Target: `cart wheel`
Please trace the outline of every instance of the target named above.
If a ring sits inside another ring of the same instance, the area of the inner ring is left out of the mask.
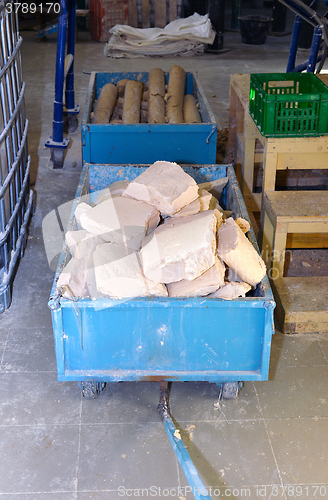
[[[51,160],[53,163],[53,168],[55,169],[59,169],[63,168],[64,158],[65,150],[60,148],[53,148],[51,151]]]
[[[67,118],[67,123],[66,125],[68,134],[69,133],[74,133],[76,130],[78,126],[78,119],[77,115],[68,115]]]
[[[95,382],[85,381],[81,383],[81,388],[82,396],[86,399],[94,399],[98,398],[100,393],[102,392],[105,387],[106,383],[102,382]]]
[[[237,398],[239,391],[239,383],[237,382],[227,382],[222,384],[222,398],[227,399],[233,399]]]

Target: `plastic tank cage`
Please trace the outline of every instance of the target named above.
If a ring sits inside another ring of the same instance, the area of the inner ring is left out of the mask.
[[[27,136],[28,121],[26,117],[24,97],[25,85],[22,78],[22,70],[20,50],[22,39],[19,35],[17,14],[8,5],[12,2],[0,2],[0,35],[1,39],[0,52],[0,313],[10,306],[11,298],[11,286],[16,266],[23,253],[26,243],[27,224],[32,210],[33,202],[33,194],[29,187],[29,175],[30,159],[28,155]]]

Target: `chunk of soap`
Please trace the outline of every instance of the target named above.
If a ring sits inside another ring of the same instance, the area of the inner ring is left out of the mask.
[[[74,214],[78,225],[80,225],[80,221],[82,214],[87,213],[92,207],[86,203],[84,202],[82,202],[78,204],[75,210]]]
[[[84,264],[81,260],[73,257],[64,268],[59,276],[57,283],[57,291],[67,298],[82,297],[87,297],[89,293],[86,282],[86,272]]]
[[[68,247],[71,254],[74,258],[76,252],[78,243],[82,240],[89,234],[86,230],[82,229],[82,230],[71,231],[71,230],[67,231],[65,235],[65,242]]]
[[[173,217],[182,217],[195,214],[199,212],[211,209],[215,209],[216,208],[213,204],[213,208],[210,207],[211,201],[214,197],[207,191],[203,189],[200,189],[198,198],[189,204],[185,206],[178,212],[173,215]]]
[[[123,196],[134,198],[143,201],[152,205],[158,209],[164,217],[171,216],[177,212],[182,208],[198,198],[198,187],[194,179],[186,173],[178,164],[164,161],[157,161],[129,184],[127,188],[123,191]]]
[[[262,280],[266,273],[266,267],[264,262],[251,243],[237,224],[232,218],[228,218],[225,223],[222,224],[218,232],[218,254],[222,259],[237,275],[241,280],[253,286],[255,286]]]
[[[143,267],[146,277],[154,281],[165,283],[170,283],[182,280],[192,280],[198,277],[215,264],[217,216],[218,212],[216,211],[206,211],[186,217],[172,218],[167,219],[163,224],[157,227],[153,233],[149,235],[143,240],[140,252],[142,259]]]
[[[101,236],[105,242],[110,242],[119,244],[135,250],[139,250],[142,241],[146,234],[154,230],[158,224],[160,219],[160,214],[156,208],[143,202],[129,198],[118,196],[104,201],[87,212],[81,215],[80,220],[82,227],[91,233]]]
[[[114,243],[106,243],[97,247],[93,255],[96,281],[98,291],[117,299],[150,296],[154,295],[164,297],[168,295],[165,285],[148,280],[143,273],[139,254]]]
[[[227,282],[223,287],[219,289],[215,292],[209,295],[210,298],[220,298],[230,300],[240,297],[245,297],[246,293],[252,288],[248,283],[240,282]]]
[[[220,259],[216,258],[215,264],[201,275],[195,279],[190,281],[186,280],[182,280],[177,282],[171,283],[167,286],[170,297],[190,297],[205,296],[215,291],[224,285],[225,266]]]
[[[77,241],[82,235],[84,230],[79,231],[70,231],[66,233],[65,239],[77,243],[70,247],[70,251],[73,257],[65,267],[59,277],[57,284],[57,289],[63,292],[63,296],[68,297],[97,297],[99,294],[96,287],[93,260],[93,253],[97,246],[103,242],[100,236],[93,235],[85,231],[86,236],[78,241]]]

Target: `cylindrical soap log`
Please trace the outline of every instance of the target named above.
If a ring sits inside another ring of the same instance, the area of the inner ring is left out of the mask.
[[[143,83],[138,81],[131,81],[131,80],[126,83],[123,106],[122,120],[124,124],[131,124],[140,123],[140,117],[141,101],[143,89]]]
[[[118,92],[116,85],[112,84],[113,83],[109,83],[103,86],[98,98],[94,115],[94,123],[100,124],[104,124],[109,123],[112,114],[116,103]]]
[[[148,78],[149,98],[148,123],[165,123],[165,103],[164,99],[165,93],[165,76],[164,71],[160,68],[153,68],[149,73]]]
[[[185,89],[186,77],[186,72],[179,65],[174,65],[171,69],[169,77],[168,90],[166,108],[166,114],[168,122],[172,124],[177,123],[183,123],[183,101]]]
[[[146,100],[143,99],[141,102],[141,110],[148,110],[148,99]],[[123,109],[124,98],[120,97],[119,97],[117,101],[117,106],[119,109]]]
[[[126,84],[129,80],[127,79],[123,79],[119,81],[118,80],[117,85],[119,97],[124,97],[125,88]]]
[[[186,123],[201,123],[201,119],[199,111],[197,105],[196,100],[194,96],[190,94],[188,94],[184,96],[184,98],[183,115],[185,124]]]
[[[153,68],[149,73],[148,77],[148,81],[149,95],[159,95],[163,97],[164,99],[165,93],[165,76],[164,71],[160,68]]]
[[[148,123],[165,123],[165,102],[163,97],[159,95],[150,95],[149,97],[148,116]]]

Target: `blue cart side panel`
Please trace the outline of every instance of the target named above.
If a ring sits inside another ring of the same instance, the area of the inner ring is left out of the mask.
[[[69,256],[66,246],[60,257],[49,304],[52,310],[58,373],[58,380],[96,380],[109,381],[132,380],[201,380],[219,383],[225,381],[266,380],[269,368],[271,337],[274,332],[273,317],[274,302],[267,277],[246,297],[229,301],[203,297],[191,298],[142,298],[114,301],[106,297],[97,299],[81,299],[75,302],[60,298],[56,295],[56,281]],[[116,180],[133,179],[146,169],[145,165],[86,165],[83,170],[68,229],[74,228],[74,211],[81,198],[88,196],[91,201],[98,191]],[[184,170],[199,183],[228,176],[228,183],[219,202],[233,211],[233,216],[249,218],[232,167],[220,166],[205,167],[185,166]],[[249,236],[253,244],[257,248],[254,234],[251,229]]]
[[[265,333],[264,328],[268,311],[262,301],[257,303],[257,307],[250,308],[237,302],[228,304],[216,303],[210,300],[194,300],[191,305],[188,299],[186,306],[183,299],[158,301],[153,299],[146,301],[131,301],[121,305],[102,309],[94,309],[87,307],[81,310],[82,319],[80,328],[73,308],[63,308],[65,370],[69,373],[81,374],[83,380],[87,374],[92,376],[97,372],[112,379],[119,379],[122,374],[135,372],[136,379],[154,375],[164,378],[179,380],[199,379],[220,381],[220,377],[225,380],[224,372],[234,372],[234,379],[246,380],[250,374],[252,379],[266,378],[266,365],[262,366],[262,345]]]
[[[202,120],[201,124],[180,124],[176,125],[166,124],[92,124],[91,119],[94,103],[104,85],[108,83],[115,83],[126,78],[148,83],[148,73],[144,72],[134,73],[97,73],[93,72],[91,76],[81,125],[83,162],[104,164],[127,163],[139,163],[148,164],[159,160],[174,161],[185,164],[211,164],[216,163],[217,124],[199,80],[193,73],[187,73],[186,84],[186,93],[194,95],[197,100]],[[169,75],[165,74],[167,81]]]

